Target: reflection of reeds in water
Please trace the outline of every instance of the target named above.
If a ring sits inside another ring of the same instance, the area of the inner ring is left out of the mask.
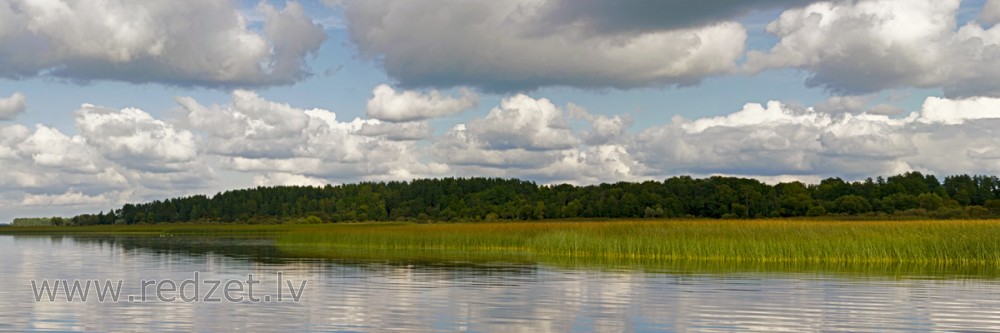
[[[940,267],[968,267],[973,275],[996,270],[1000,260],[1000,221],[953,221],[855,222],[794,220],[721,221],[711,220],[677,220],[657,221],[625,220],[597,222],[537,222],[458,224],[362,224],[302,227],[279,236],[278,244],[285,251],[316,255],[363,251],[411,255],[415,253],[461,253],[491,256],[545,258],[556,263],[561,262],[656,263],[681,262],[723,263],[719,267],[731,267],[735,264],[747,267],[823,267],[829,269],[840,267],[868,267],[881,270],[917,267],[916,273],[936,270]]]
[[[114,248],[125,254],[148,255],[156,256],[165,255],[183,255],[187,257],[200,257],[212,255],[219,255],[235,259],[247,259],[255,262],[270,263],[277,263],[295,260],[276,249],[274,234],[260,234],[256,233],[240,234],[206,234],[202,233],[188,234],[181,233],[159,234],[129,233],[101,234],[91,233],[79,233],[66,235],[17,234],[13,236],[15,244],[22,241],[45,241],[54,244],[61,244],[65,239],[82,246],[90,246]]]

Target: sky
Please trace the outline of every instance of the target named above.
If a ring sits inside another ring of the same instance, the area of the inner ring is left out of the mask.
[[[830,176],[853,180],[916,171],[938,175],[1000,173],[1000,0],[761,0],[757,1],[637,0],[334,0],[312,1],[157,0],[138,1],[0,0],[0,223],[22,216],[64,216],[110,210],[123,204],[257,186],[314,185],[446,177],[515,177],[545,184],[661,180],[675,175],[752,177],[770,183],[799,180],[812,184]]]

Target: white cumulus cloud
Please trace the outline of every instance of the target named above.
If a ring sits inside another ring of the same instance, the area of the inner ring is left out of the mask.
[[[98,165],[99,155],[93,147],[89,146],[84,138],[77,136],[70,137],[57,129],[38,124],[34,133],[27,137],[18,146],[22,156],[30,158],[36,164],[40,166],[87,172],[92,172],[99,169]]]
[[[325,181],[326,180],[296,174],[284,173],[268,173],[270,174],[254,176],[256,186],[323,186],[329,183]]]
[[[257,11],[264,15],[264,32],[258,32],[250,28],[237,2],[226,0],[78,1],[50,1],[4,0],[0,2],[0,67],[0,77],[16,79],[37,76],[51,76],[80,80],[114,80],[138,83],[151,82],[185,86],[257,86],[294,83],[310,75],[303,59],[310,54],[315,54],[326,37],[321,26],[312,22],[305,14],[300,3],[293,1],[287,2],[284,9],[279,10],[265,3],[258,4]]]
[[[441,94],[438,90],[433,90],[426,94],[414,91],[398,91],[387,85],[383,84],[373,88],[373,97],[367,102],[366,115],[370,118],[394,122],[403,122],[423,120],[461,113],[478,105],[478,96],[467,89],[461,89],[461,97],[452,97]]]
[[[628,135],[627,130],[635,123],[629,114],[610,116],[589,113],[586,109],[571,103],[567,105],[567,109],[570,116],[584,120],[590,123],[592,129],[583,134],[583,142],[589,145],[599,145],[613,142]]]
[[[83,212],[104,211],[128,202],[144,201],[200,192],[214,185],[215,174],[211,167],[199,156],[190,133],[175,130],[169,125],[137,109],[112,110],[85,105],[76,115],[76,134],[68,134],[58,129],[39,124],[31,128],[20,125],[0,126],[0,166],[6,171],[0,174],[0,197],[10,203],[12,211],[24,211],[24,207],[46,206],[51,208],[48,214],[69,216]]]
[[[987,0],[982,10],[979,20],[986,24],[992,25],[1000,23],[1000,0]]]
[[[947,95],[954,97],[985,95],[1000,95],[1000,84],[995,78],[1000,75],[1000,58],[995,50],[1000,46],[1000,27],[994,26],[988,29],[974,21],[957,28],[956,18],[960,0],[923,0],[905,1],[883,0],[861,0],[816,3],[803,8],[791,9],[782,13],[779,18],[767,26],[767,31],[779,37],[778,43],[767,52],[751,51],[748,55],[746,68],[754,72],[767,69],[793,67],[810,72],[808,85],[823,87],[838,93],[860,94],[895,88],[917,87],[924,88],[943,88]]]
[[[15,92],[9,98],[0,98],[0,121],[13,119],[17,115],[25,111],[27,107],[25,94],[19,92]]]
[[[344,179],[358,180],[400,177],[434,176],[441,172],[440,166],[420,159],[422,149],[416,141],[430,136],[430,128],[423,122],[390,123],[372,119],[339,120],[336,113],[321,109],[299,109],[287,104],[267,100],[250,91],[236,90],[231,104],[206,106],[189,97],[176,98],[183,114],[180,124],[196,133],[203,133],[203,147],[208,153],[225,157],[223,167],[242,172],[258,173],[259,182],[272,182],[281,174],[295,175],[315,179],[339,180]]]
[[[979,119],[993,119],[1000,118],[1000,98],[980,97],[976,97],[956,100],[936,97],[929,97],[925,101],[920,113],[919,121],[926,123],[941,123],[949,125],[956,125]]]
[[[435,159],[450,166],[460,175],[528,178],[546,183],[567,183],[584,184],[635,179],[643,168],[632,158],[623,142],[627,134],[625,129],[632,124],[626,116],[615,116],[593,115],[572,103],[561,109],[545,98],[537,99],[521,94],[504,99],[484,117],[472,119],[469,123],[456,125],[442,136],[435,138],[431,153]],[[568,118],[583,119],[586,123],[586,130],[573,129]]]
[[[89,206],[103,204],[109,204],[112,202],[103,195],[95,195],[91,196],[79,192],[70,191],[60,194],[48,194],[34,195],[30,194],[26,195],[22,198],[21,205],[28,206],[72,206],[87,205]]]
[[[185,163],[197,159],[197,145],[192,132],[177,129],[139,109],[129,108],[118,110],[103,108],[85,103],[77,113],[76,126],[81,136],[92,146],[101,151],[103,156],[129,166],[147,171],[184,169],[188,167]]]
[[[747,33],[741,23],[711,20],[690,26],[665,29],[661,27],[606,31],[582,24],[564,24],[553,30],[546,0],[463,1],[459,0],[408,1],[402,0],[349,0],[341,2],[349,25],[350,37],[365,58],[376,59],[403,87],[441,87],[470,86],[492,91],[525,91],[544,86],[603,87],[627,88],[642,86],[683,85],[697,84],[703,77],[733,72],[737,60],[743,55]]]
[[[512,149],[539,150],[551,150],[571,148],[579,144],[579,140],[571,130],[563,110],[559,109],[547,99],[534,99],[523,94],[519,94],[502,100],[500,106],[492,109],[485,118],[475,119],[468,124],[468,130],[491,148],[499,150]]]
[[[432,138],[432,128],[425,122],[414,122],[398,123],[382,122],[378,120],[371,120],[363,123],[361,127],[356,133],[361,135],[375,137],[383,137],[390,140],[403,141],[419,140]]]
[[[753,176],[834,176],[851,178],[895,174],[913,170],[944,175],[963,173],[978,174],[993,174],[1000,170],[1000,162],[988,148],[1000,145],[995,127],[1000,124],[1000,111],[995,98],[944,99],[931,97],[927,99],[921,109],[904,118],[896,118],[870,113],[825,113],[812,108],[795,108],[773,101],[765,105],[749,103],[741,111],[724,116],[691,120],[677,118],[671,124],[649,128],[636,135],[630,151],[650,171],[660,174],[723,174]]]
[[[214,153],[224,155],[273,157],[280,156],[290,156],[310,122],[314,120],[301,109],[294,108],[287,104],[277,103],[265,100],[252,91],[236,90],[233,94],[232,104],[226,105],[203,106],[191,97],[179,97],[175,99],[185,113],[184,124],[194,130],[201,131],[206,134],[207,149]]]

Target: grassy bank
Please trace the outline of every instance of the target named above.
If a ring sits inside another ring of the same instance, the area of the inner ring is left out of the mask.
[[[786,220],[721,221],[717,220],[619,220],[602,222],[548,222],[449,224],[366,224],[305,226],[294,228],[279,236],[278,245],[289,251],[317,254],[353,251],[416,252],[425,253],[440,252],[573,258],[604,258],[613,260],[668,261],[682,260],[845,264],[883,264],[898,263],[940,265],[999,265],[1000,259],[1000,221],[905,221],[862,222]]]
[[[304,225],[207,225],[185,224],[71,227],[0,227],[0,234],[131,235],[265,235],[276,238],[279,249],[295,256],[330,257],[345,255],[376,255],[386,257],[485,257],[533,260],[544,257],[547,261],[637,262],[642,263],[688,261],[702,261],[842,265],[880,265],[891,264],[1000,266],[1000,220],[852,221],[776,219],[772,220],[632,220],[420,224],[402,223],[371,223]]]

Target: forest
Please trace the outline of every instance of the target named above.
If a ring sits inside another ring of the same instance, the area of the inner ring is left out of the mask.
[[[583,186],[563,185],[542,185],[518,179],[470,178],[419,179],[410,181],[370,182],[319,187],[297,186],[260,187],[227,191],[210,196],[199,195],[135,204],[95,214],[84,214],[69,218],[51,218],[54,225],[141,224],[188,222],[201,223],[323,223],[353,221],[480,221],[585,218],[658,218],[693,217],[730,219],[833,216],[855,218],[984,218],[1000,216],[1000,180],[995,176],[955,175],[939,180],[936,176],[910,172],[889,177],[850,182],[837,178],[828,178],[817,184],[790,182],[769,185],[754,179],[718,176],[698,179],[687,176],[673,177],[662,181],[628,182]]]

